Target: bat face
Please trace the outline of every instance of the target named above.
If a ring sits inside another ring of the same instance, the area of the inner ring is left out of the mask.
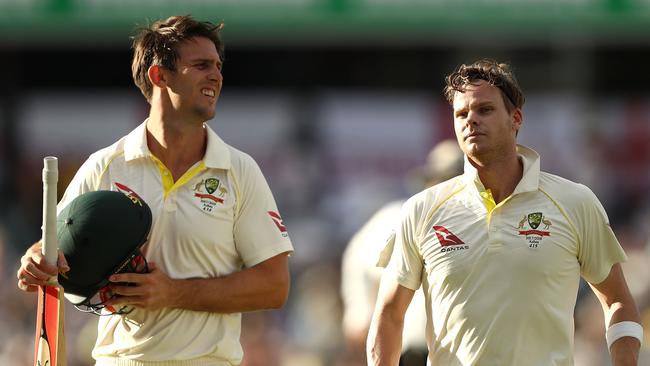
[[[63,321],[64,317],[63,310],[63,292],[61,288],[56,286],[47,286],[39,289],[39,298],[36,334],[35,366],[62,366],[65,364],[63,327]]]
[[[36,360],[37,366],[51,366],[50,351],[49,344],[46,338],[42,337],[39,340]]]

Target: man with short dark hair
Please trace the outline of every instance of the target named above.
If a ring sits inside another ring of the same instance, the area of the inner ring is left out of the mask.
[[[283,307],[289,292],[288,255],[293,249],[272,194],[258,166],[250,156],[226,144],[205,122],[213,117],[222,85],[223,46],[219,37],[220,25],[197,21],[188,16],[175,16],[157,22],[140,33],[134,41],[133,77],[152,107],[147,120],[116,143],[91,155],[75,175],[59,205],[59,209],[84,192],[99,190],[114,190],[136,194],[147,202],[153,212],[153,224],[148,242],[143,248],[151,269],[150,273],[122,273],[111,276],[112,292],[118,296],[105,302],[105,306],[124,305],[136,308],[129,314],[100,317],[97,342],[92,354],[99,366],[193,365],[239,365],[242,359],[240,336],[242,312]],[[44,263],[38,242],[27,251],[18,270],[19,287],[27,291],[34,290],[60,269],[64,271],[68,268],[63,256],[59,255],[59,268]]]
[[[396,365],[399,355],[403,317],[415,290],[422,284],[426,297],[429,361],[433,365],[573,365],[573,315],[580,276],[589,283],[602,305],[608,327],[606,336],[614,366],[636,365],[643,332],[638,311],[629,291],[619,263],[627,259],[612,230],[602,205],[588,187],[541,171],[539,154],[516,143],[516,136],[523,123],[523,94],[509,66],[488,60],[482,60],[470,65],[463,65],[447,77],[446,97],[452,106],[457,140],[466,157],[464,174],[419,193],[405,203],[397,230],[394,251],[382,281],[367,344],[369,365]]]

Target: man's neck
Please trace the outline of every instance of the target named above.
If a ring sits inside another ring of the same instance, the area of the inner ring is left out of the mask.
[[[152,111],[147,122],[147,145],[152,154],[158,158],[170,171],[175,181],[179,179],[188,169],[203,158],[207,145],[207,132],[202,123],[186,123],[167,118],[166,119]]]
[[[512,153],[498,159],[494,159],[480,162],[470,159],[471,163],[476,167],[479,177],[485,188],[490,190],[493,198],[497,204],[501,202],[511,195],[522,178],[523,174],[523,164],[514,150]]]

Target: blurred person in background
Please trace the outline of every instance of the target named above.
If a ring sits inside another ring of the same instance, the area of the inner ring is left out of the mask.
[[[111,276],[112,290],[119,296],[105,301],[104,305],[128,305],[136,308],[132,313],[99,317],[97,340],[93,352],[97,365],[239,365],[242,359],[240,336],[242,312],[283,307],[289,288],[288,255],[293,248],[267,183],[255,161],[248,155],[228,146],[205,122],[213,118],[222,84],[223,45],[219,35],[222,25],[196,21],[188,16],[176,16],[156,22],[134,38],[133,79],[151,106],[148,119],[128,135],[114,144],[91,155],[75,175],[59,204],[59,210],[82,193],[95,190],[117,190],[141,196],[153,210],[153,224],[149,240],[143,250],[150,264],[150,273],[125,273]],[[58,266],[44,264],[40,242],[33,245],[23,257],[17,274],[21,290],[33,291],[50,277],[69,269],[61,252]],[[135,286],[123,286],[120,282],[128,282]]]
[[[372,216],[351,239],[343,255],[342,264],[341,292],[344,308],[343,329],[350,361],[359,364],[366,364],[365,345],[379,286],[382,270],[393,248],[394,240],[394,228],[399,222],[401,208],[405,200],[396,200],[385,205]],[[407,180],[414,193],[461,174],[463,165],[463,154],[454,140],[442,140],[429,152],[425,164],[412,170],[407,176]],[[416,293],[405,315],[400,366],[425,366],[428,352],[425,337],[426,315],[423,292]]]
[[[604,312],[608,346],[614,366],[636,365],[643,332],[638,311],[619,264],[627,258],[611,228],[606,213],[597,198],[586,186],[540,171],[540,156],[531,149],[517,144],[516,138],[523,121],[524,96],[509,65],[481,59],[470,65],[462,65],[446,78],[445,95],[453,108],[454,126],[459,145],[467,157],[464,174],[428,189],[414,196],[405,203],[396,232],[395,247],[382,281],[368,337],[367,352],[370,365],[396,365],[399,357],[404,315],[416,289],[423,285],[427,309],[427,338],[430,364],[455,365],[573,365],[574,310],[580,275],[589,283]]]

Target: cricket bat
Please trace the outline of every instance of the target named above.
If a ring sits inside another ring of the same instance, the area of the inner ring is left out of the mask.
[[[34,366],[65,366],[64,317],[64,306],[63,289],[58,283],[56,275],[47,286],[40,287],[38,291],[38,302],[34,362]],[[56,215],[58,170],[58,161],[56,157],[44,157],[44,168],[42,173],[43,181],[43,221],[42,252],[48,264],[57,264],[57,242]]]

